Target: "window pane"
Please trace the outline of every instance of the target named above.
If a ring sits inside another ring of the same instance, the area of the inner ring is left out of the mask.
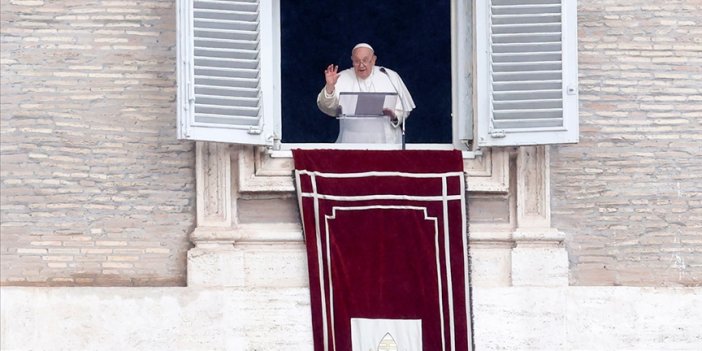
[[[368,42],[373,46],[378,57],[376,64],[387,67],[398,72],[410,91],[417,107],[407,121],[407,143],[451,143],[451,25],[450,0],[432,1],[421,1],[391,0],[387,1],[367,0],[344,2],[314,1],[301,2],[281,1],[281,42],[282,124],[283,143],[330,143],[335,141],[338,133],[338,122],[319,111],[316,105],[316,97],[324,84],[323,70],[330,64],[337,64],[342,70],[351,67],[350,49],[359,42]]]

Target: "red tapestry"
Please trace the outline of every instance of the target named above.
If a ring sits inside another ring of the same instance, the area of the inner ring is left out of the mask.
[[[470,350],[469,318],[470,314],[466,288],[468,280],[465,188],[462,157],[459,151],[421,151],[293,150],[298,198],[307,250],[311,297],[314,349],[318,351],[419,350]]]

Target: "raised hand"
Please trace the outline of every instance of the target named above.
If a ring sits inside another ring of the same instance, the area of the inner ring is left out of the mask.
[[[329,94],[334,93],[335,85],[340,75],[338,72],[338,66],[331,64],[324,70],[325,78],[325,88],[327,93]]]

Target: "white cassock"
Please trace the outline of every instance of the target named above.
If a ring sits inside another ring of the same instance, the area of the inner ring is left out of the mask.
[[[333,93],[329,95],[323,87],[317,98],[317,104],[320,110],[329,116],[337,117],[339,106],[339,93],[344,92],[386,92],[393,93],[397,90],[399,97],[394,108],[398,121],[393,123],[389,117],[385,118],[380,124],[366,123],[346,123],[342,118],[340,128],[340,132],[336,143],[401,143],[402,137],[401,125],[415,107],[412,97],[398,74],[390,69],[385,68],[386,74],[380,71],[379,67],[375,66],[370,76],[365,79],[358,78],[352,68],[341,71]],[[369,125],[373,128],[382,130],[369,130]]]

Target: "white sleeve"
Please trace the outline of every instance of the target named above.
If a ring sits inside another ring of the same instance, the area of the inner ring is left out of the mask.
[[[338,115],[339,101],[338,95],[336,89],[332,94],[328,94],[324,86],[318,95],[317,100],[317,105],[320,110],[324,113],[330,116],[335,117]]]
[[[396,108],[394,110],[397,120],[396,122],[391,122],[392,126],[396,128],[400,126],[408,117],[412,110],[416,107],[409,91],[399,75],[393,71],[389,71],[392,72],[392,77],[388,77],[393,80],[398,91],[399,98],[396,104]]]

